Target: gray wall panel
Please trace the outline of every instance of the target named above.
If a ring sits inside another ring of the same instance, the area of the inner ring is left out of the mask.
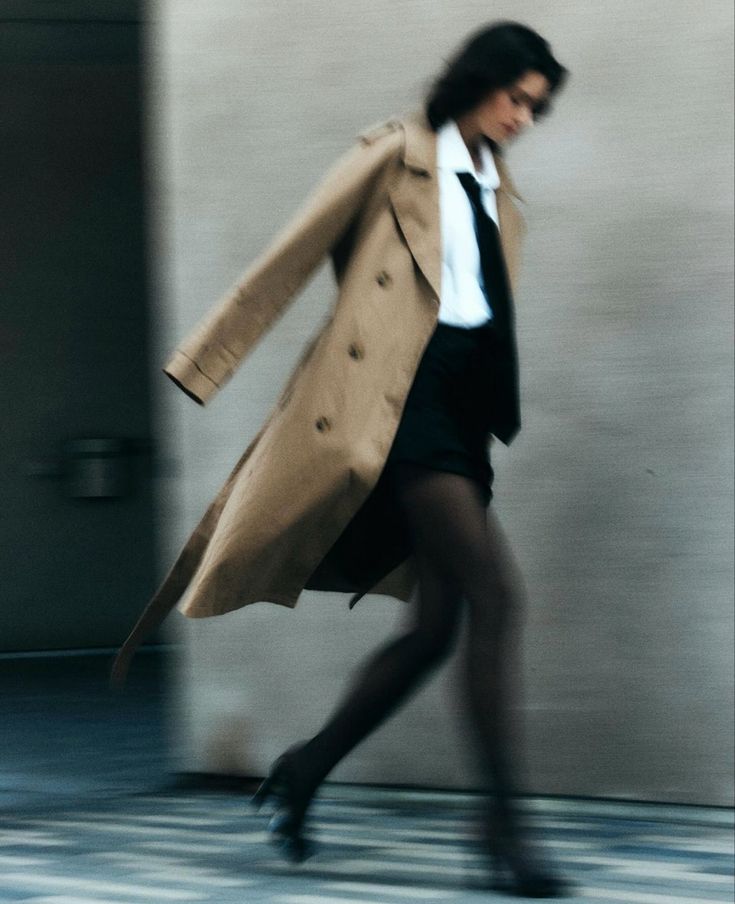
[[[730,2],[600,3],[495,3],[493,14],[527,21],[546,36],[573,76],[552,117],[508,151],[509,164],[525,198],[529,233],[518,306],[525,428],[511,450],[496,449],[496,503],[526,573],[531,600],[525,635],[523,708],[527,786],[536,791],[717,803],[732,802],[732,477],[733,11]],[[156,202],[160,361],[266,244],[330,163],[363,125],[415,107],[442,57],[487,15],[487,5],[473,2],[275,3],[167,1],[150,6],[151,176]],[[184,641],[176,735],[183,769],[260,773],[284,746],[318,729],[357,661],[395,628],[401,606],[374,596],[347,614],[345,596],[305,594],[294,613],[262,604],[205,623],[171,619]],[[322,271],[247,361],[227,389],[203,411],[161,381],[159,404],[179,473],[164,497],[171,552],[183,540],[270,408],[297,355],[334,298],[328,273]],[[476,780],[467,755],[458,655],[434,682],[336,769],[333,779],[467,786]]]

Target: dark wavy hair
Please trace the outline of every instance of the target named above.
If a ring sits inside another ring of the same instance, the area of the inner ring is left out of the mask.
[[[450,119],[455,119],[475,107],[494,90],[510,87],[527,71],[532,70],[540,73],[547,78],[550,84],[549,96],[558,93],[568,77],[568,70],[555,59],[547,41],[529,27],[517,22],[502,20],[493,23],[470,36],[446,65],[444,72],[437,78],[430,90],[425,105],[426,115],[433,130],[437,130]],[[533,112],[536,119],[547,114],[551,108],[547,101]]]

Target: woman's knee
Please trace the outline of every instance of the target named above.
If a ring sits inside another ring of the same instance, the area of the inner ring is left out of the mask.
[[[476,624],[480,619],[495,630],[522,626],[526,613],[526,595],[524,582],[520,574],[515,569],[498,567],[496,562],[492,567],[487,569],[483,578],[474,582],[468,593],[468,598],[471,620]]]
[[[427,666],[438,664],[447,658],[454,648],[457,639],[459,618],[457,611],[452,614],[430,624],[419,622],[412,631],[415,643],[420,652],[421,659]]]

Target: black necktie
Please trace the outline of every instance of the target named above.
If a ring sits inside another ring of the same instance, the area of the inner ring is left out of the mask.
[[[456,174],[466,192],[473,210],[485,294],[493,315],[492,323],[496,340],[492,360],[488,361],[492,399],[491,432],[507,446],[520,428],[520,409],[518,383],[518,370],[512,294],[501,246],[498,229],[493,219],[487,213],[482,203],[480,185],[471,173],[461,172]]]

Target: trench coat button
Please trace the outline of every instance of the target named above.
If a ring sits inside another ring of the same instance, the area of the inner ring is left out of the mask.
[[[390,284],[391,280],[390,274],[385,271],[381,271],[376,278],[377,282],[381,287],[385,287]]]
[[[356,360],[360,360],[363,356],[363,352],[359,346],[355,344],[351,344],[348,350],[350,357]]]
[[[331,426],[328,418],[321,416],[323,417],[319,417],[315,423],[315,426],[318,431],[323,432],[327,431]]]

